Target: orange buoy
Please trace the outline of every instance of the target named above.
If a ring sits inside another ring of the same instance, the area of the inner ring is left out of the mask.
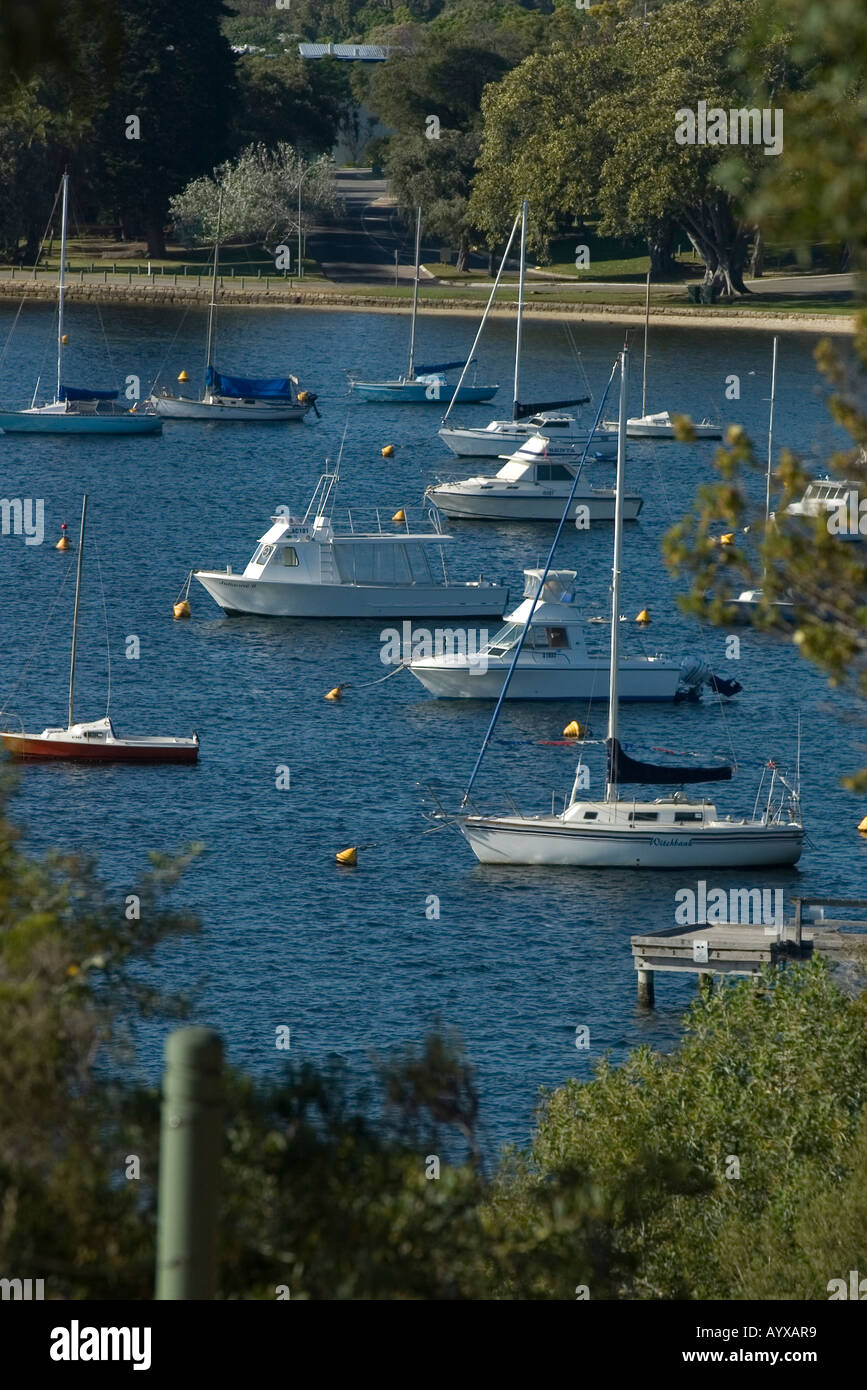
[[[394,456],[395,448],[393,444],[389,444],[382,447],[381,452],[382,457],[389,458]]]
[[[70,542],[66,534],[67,525],[65,522],[61,524],[61,536],[57,543],[55,548],[62,551],[68,550],[70,547]]]
[[[357,864],[357,847],[349,847],[338,852],[335,857],[338,864],[353,866]]]
[[[867,816],[865,816],[860,822],[857,828],[860,833],[867,834]]]
[[[722,546],[732,546],[734,543],[735,537],[734,533],[727,533],[720,536],[719,543]]]
[[[191,609],[188,599],[183,599],[173,604],[173,615],[175,620],[182,619],[186,619],[191,617]]]
[[[392,518],[393,523],[406,523],[406,516],[404,508],[399,508]]]
[[[62,345],[68,345],[69,339],[67,334],[62,334],[61,341]]]
[[[565,738],[583,738],[586,733],[586,728],[576,721],[573,720],[564,728],[562,736]]]
[[[342,698],[342,686],[338,685],[327,692],[324,698],[329,701],[340,701]]]
[[[639,624],[644,625],[649,625],[651,621],[649,610],[643,608],[636,617],[635,621]]]
[[[178,382],[186,383],[189,379],[187,372],[182,369],[177,378]]]

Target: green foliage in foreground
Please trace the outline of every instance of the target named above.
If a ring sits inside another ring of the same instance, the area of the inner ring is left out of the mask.
[[[845,997],[818,963],[721,990],[691,1007],[682,1045],[668,1058],[640,1048],[619,1069],[604,1064],[589,1084],[570,1082],[545,1098],[531,1152],[508,1152],[492,1177],[480,1165],[476,1131],[478,1100],[471,1070],[453,1039],[436,1036],[378,1065],[377,1104],[352,1096],[338,1063],[319,1072],[304,1066],[256,1082],[236,1072],[228,1074],[220,1231],[220,1297],[268,1299],[287,1284],[294,1299],[572,1298],[585,1285],[591,1298],[826,1297],[827,1280],[867,1264],[863,1175],[867,1146],[867,1037],[864,1002]],[[14,827],[0,820],[0,1274],[45,1278],[48,1298],[149,1298],[153,1279],[158,1127],[158,1094],[123,1079],[120,1067],[131,1065],[136,1022],[155,1011],[177,1017],[182,1000],[161,998],[142,983],[142,967],[162,944],[196,924],[164,900],[195,848],[177,862],[155,859],[140,883],[141,918],[133,921],[87,863],[73,856],[29,857],[18,849]],[[130,1154],[141,1156],[141,1181],[125,1179]],[[432,1156],[441,1157],[440,1177],[430,1177]],[[733,1156],[740,1162],[740,1178],[727,1177]]]

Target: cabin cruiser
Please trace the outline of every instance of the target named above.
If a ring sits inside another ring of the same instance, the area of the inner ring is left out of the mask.
[[[341,531],[328,506],[337,480],[337,472],[322,475],[304,517],[293,517],[287,509],[271,518],[272,525],[261,537],[251,559],[241,575],[225,570],[193,570],[194,576],[226,612],[275,616],[321,618],[385,618],[502,616],[508,594],[506,586],[485,581],[452,582],[446,574],[444,548],[453,539],[439,530],[435,513],[429,531],[411,531],[402,509],[385,528],[377,511],[375,530],[357,531],[350,512],[347,527]]]
[[[587,440],[588,430],[575,415],[550,412],[539,412],[524,420],[494,420],[482,428],[442,426],[439,431],[439,436],[451,451],[460,457],[503,457],[530,440],[542,434],[548,439],[549,456],[580,456]],[[616,431],[613,437],[608,431],[596,431],[588,451],[590,457],[612,462],[616,456]]]
[[[492,699],[500,696],[525,624],[529,623],[505,698],[531,700],[608,700],[608,651],[590,654],[585,633],[586,621],[574,607],[576,570],[550,570],[544,580],[541,568],[525,569],[524,601],[504,619],[504,626],[475,653],[448,652],[411,659],[408,670],[434,695],[443,698]],[[690,656],[680,661],[656,654],[620,657],[619,691],[622,701],[664,701],[695,696],[703,683],[728,697],[738,693],[742,687],[737,682],[715,677],[704,663]]]
[[[579,463],[561,457],[550,458],[548,436],[536,435],[510,456],[495,475],[481,475],[428,487],[425,495],[438,509],[451,518],[524,521],[559,521],[574,483]],[[574,495],[575,515],[589,522],[614,521],[616,490],[579,482]],[[636,520],[642,507],[642,497],[629,492],[623,498],[623,515],[626,520]]]
[[[863,484],[827,477],[815,480],[808,485],[802,497],[785,508],[785,515],[809,519],[824,516],[828,518],[829,530],[841,536],[857,539],[867,534],[867,521],[862,530],[859,501]]]
[[[638,438],[649,439],[675,439],[675,430],[671,414],[667,410],[627,419],[627,437],[634,439]],[[691,423],[691,431],[696,440],[707,439],[714,440],[722,438],[722,427],[706,419],[700,422]]]

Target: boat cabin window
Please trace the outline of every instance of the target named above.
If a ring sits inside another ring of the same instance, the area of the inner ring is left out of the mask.
[[[399,542],[385,541],[360,541],[345,545],[335,546],[334,551],[342,581],[359,584],[397,584],[410,582],[410,568],[405,546]]]
[[[559,481],[571,481],[573,476],[569,469],[562,464],[552,463],[539,463],[536,468],[536,477],[538,482]]]
[[[546,627],[545,631],[547,638],[547,645],[553,648],[567,648],[569,645],[568,634],[566,628],[560,627]]]
[[[497,657],[502,656],[515,645],[520,635],[521,626],[517,624],[507,624],[494,635],[488,647],[488,654]]]
[[[282,546],[281,553],[282,563],[286,566],[297,567],[299,563],[298,555],[294,546]]]
[[[674,817],[675,823],[688,823],[701,822],[703,818],[702,812],[675,812]]]
[[[593,820],[597,819],[598,815],[597,811],[586,811],[584,814],[583,819],[588,820]]]
[[[658,820],[658,812],[634,812],[629,815],[630,821],[639,822],[654,822]]]
[[[266,564],[274,551],[274,544],[266,544],[261,546],[258,552],[254,558],[254,563],[261,565]]]

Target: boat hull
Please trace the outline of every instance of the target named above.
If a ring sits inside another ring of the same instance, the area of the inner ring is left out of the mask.
[[[364,618],[397,620],[426,617],[502,617],[509,591],[503,586],[473,584],[393,586],[264,582],[214,571],[194,571],[194,576],[226,613],[299,618]]]
[[[301,421],[311,407],[308,403],[270,405],[239,401],[234,403],[201,401],[180,397],[160,396],[151,398],[154,408],[160,417],[175,419],[228,421],[254,421],[262,423],[273,423],[289,421]]]
[[[198,755],[198,744],[190,741],[167,741],[163,744],[141,740],[90,741],[57,738],[47,739],[37,735],[3,733],[0,736],[9,754],[20,759],[65,760],[161,764],[166,763],[196,763]]]
[[[451,518],[497,521],[559,521],[569,494],[568,489],[559,494],[540,487],[537,492],[519,491],[517,487],[501,491],[488,488],[471,491],[447,484],[429,489],[427,496],[441,512]],[[590,522],[614,521],[615,493],[606,491],[575,497],[574,509],[587,507]],[[637,520],[641,510],[642,498],[631,493],[624,498],[623,515],[625,521]]]
[[[563,665],[559,670],[551,664],[518,664],[510,682],[506,696],[506,700],[547,700],[608,701],[609,672],[607,660],[580,667]],[[492,700],[500,697],[509,666],[489,664],[486,670],[473,669],[469,664],[437,665],[414,662],[408,669],[431,694],[439,698]],[[620,669],[620,700],[630,702],[674,701],[680,682],[680,666],[661,661],[642,668],[635,663],[622,663]]]
[[[634,439],[659,439],[672,440],[676,437],[673,427],[669,425],[646,424],[637,420],[627,421],[627,438]],[[718,440],[722,438],[722,431],[719,427],[707,425],[693,424],[691,429],[695,440]]]
[[[482,403],[491,400],[496,394],[499,385],[461,386],[459,393],[455,398],[455,387],[449,384],[434,386],[420,382],[371,382],[353,382],[352,393],[369,402],[387,402],[409,404],[433,404],[450,403],[454,398],[459,403]]]
[[[73,413],[53,413],[0,411],[0,429],[5,433],[72,434],[147,435],[161,433],[163,421],[157,416],[143,413],[110,415],[77,415]]]
[[[737,825],[683,832],[666,827],[662,833],[631,829],[618,832],[568,825],[554,818],[522,819],[471,817],[459,822],[459,828],[479,861],[486,864],[514,864],[595,868],[684,869],[794,865],[801,856],[804,832],[801,827],[771,826],[753,830]]]

